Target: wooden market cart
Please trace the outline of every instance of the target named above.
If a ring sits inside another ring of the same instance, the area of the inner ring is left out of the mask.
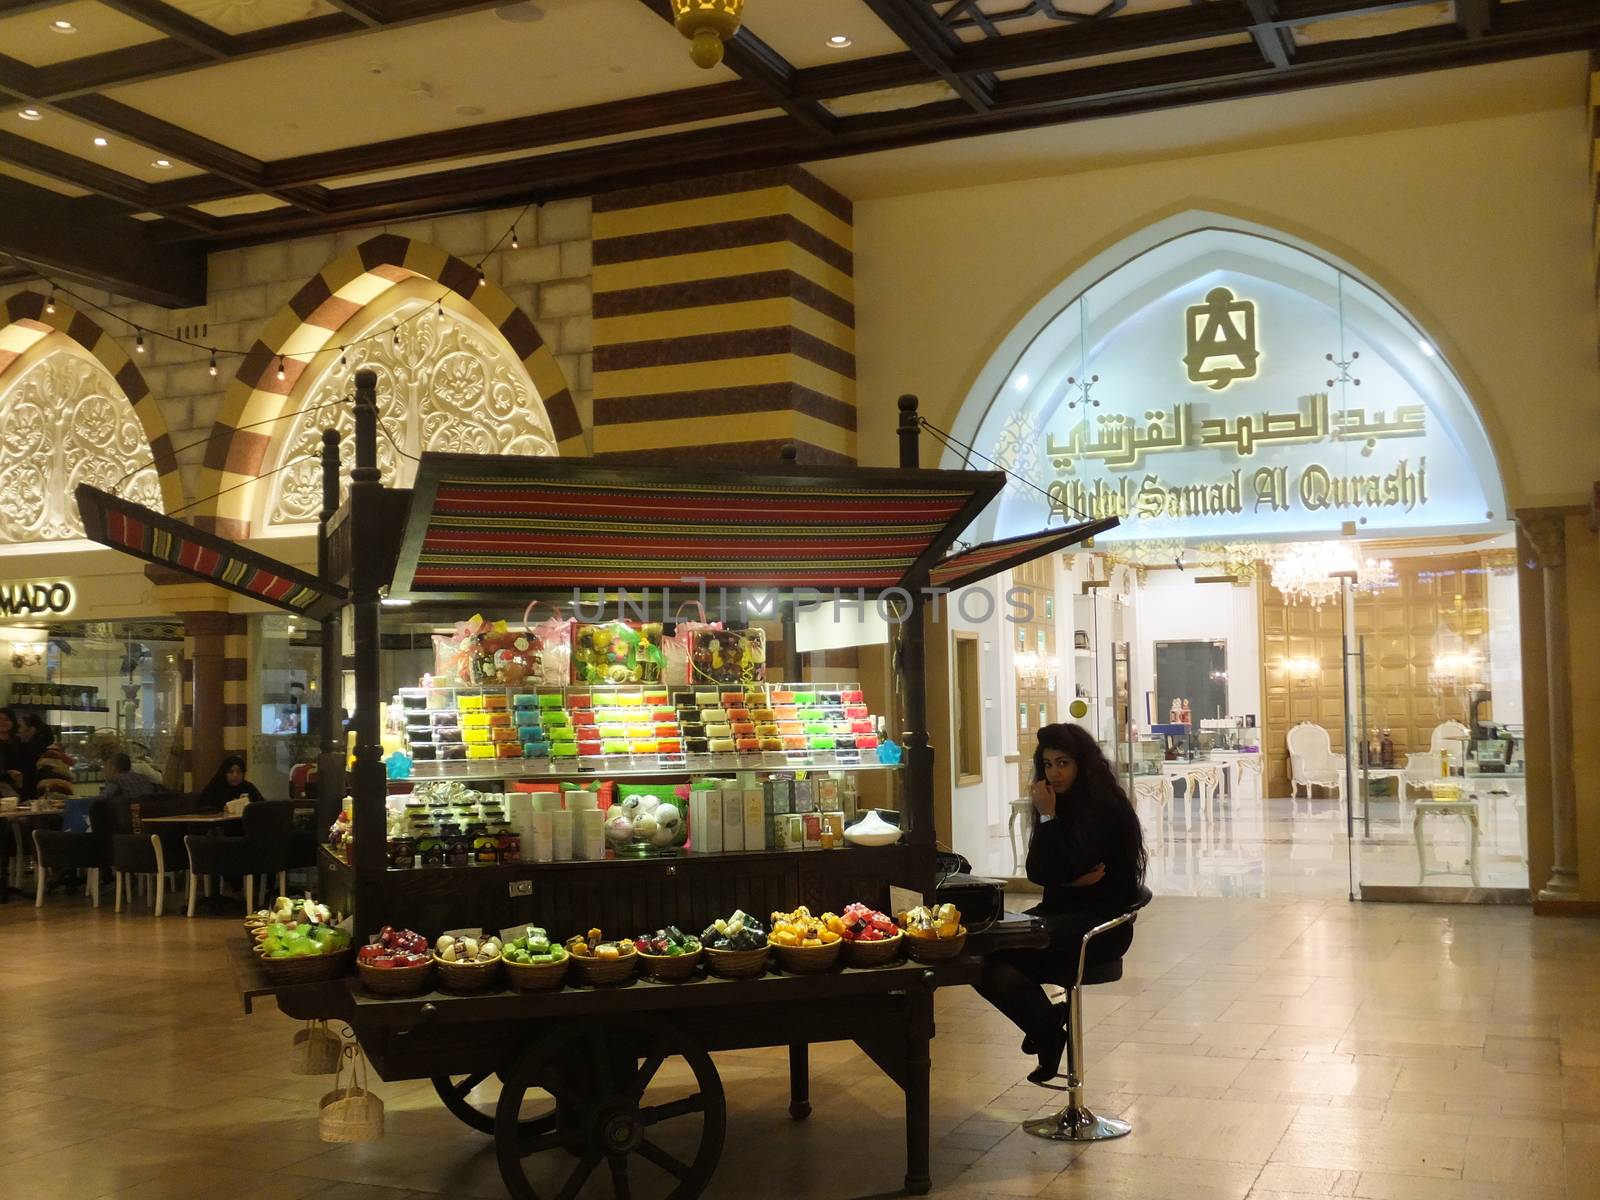
[[[857,899],[889,911],[891,885],[932,899],[936,889],[932,757],[926,726],[924,635],[930,591],[956,588],[1093,536],[1115,522],[1086,523],[949,554],[959,534],[1002,489],[1001,472],[920,470],[915,398],[901,398],[900,468],[649,466],[618,462],[425,453],[409,490],[380,483],[374,373],[356,373],[354,466],[347,501],[338,504],[338,435],[324,433],[324,501],[317,575],[301,572],[235,543],[86,486],[77,494],[91,538],[323,622],[323,676],[330,697],[347,664],[355,675],[354,758],[347,780],[355,838],[350,864],[323,849],[322,898],[349,910],[358,944],[385,924],[422,930],[540,924],[557,936],[595,926],[620,934],[674,924],[693,930],[738,907],[760,916],[804,904],[819,912]],[[406,603],[405,620],[452,618],[471,607],[632,593],[666,619],[703,584],[706,595],[769,595],[790,620],[796,604],[834,596],[883,600],[892,617],[890,722],[905,753],[900,764],[780,755],[708,756],[589,771],[570,763],[487,763],[448,776],[459,780],[669,778],[716,770],[853,769],[897,778],[904,837],[893,846],[663,856],[657,858],[391,870],[387,860],[380,673],[385,601]],[[929,1191],[929,1061],[935,989],[975,981],[987,951],[1046,942],[1037,921],[1009,917],[974,935],[956,961],[676,984],[640,979],[624,987],[385,998],[368,994],[355,978],[275,988],[241,945],[233,955],[246,1000],[270,993],[287,1016],[347,1021],[382,1079],[430,1079],[449,1111],[493,1138],[507,1191],[521,1200],[574,1196],[603,1165],[618,1196],[631,1195],[640,1171],[658,1172],[675,1200],[698,1196],[710,1181],[725,1138],[725,1097],[710,1052],[781,1045],[789,1048],[792,1116],[809,1114],[808,1045],[851,1040],[905,1092],[906,1189]],[[326,703],[321,768],[324,825],[336,813],[347,746],[334,704]],[[493,1112],[472,1105],[473,1090],[493,1074],[502,1086]],[[571,1156],[551,1190],[541,1179],[553,1157]],[[674,1079],[672,1102],[649,1103],[653,1084]]]

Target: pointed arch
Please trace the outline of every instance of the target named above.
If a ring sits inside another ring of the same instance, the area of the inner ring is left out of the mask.
[[[970,386],[951,426],[956,441],[1013,471],[1013,483],[973,527],[980,538],[1032,530],[1060,511],[1086,508],[1133,516],[1113,537],[1234,536],[1241,510],[1225,495],[1200,514],[1166,503],[1175,493],[1223,479],[1203,458],[1224,454],[1228,439],[1183,435],[1180,414],[1213,427],[1247,409],[1324,404],[1333,424],[1294,441],[1318,446],[1328,465],[1313,468],[1365,488],[1384,456],[1374,440],[1356,453],[1366,405],[1385,404],[1424,414],[1413,430],[1398,424],[1375,426],[1404,436],[1383,446],[1415,448],[1432,467],[1426,483],[1412,481],[1432,507],[1372,510],[1373,530],[1486,526],[1508,518],[1508,458],[1493,412],[1470,393],[1449,339],[1414,316],[1392,291],[1326,247],[1271,226],[1196,208],[1160,219],[1083,258],[1001,335]],[[1184,318],[1223,284],[1273,299],[1273,343],[1263,346],[1260,370],[1239,374],[1223,393],[1184,371]],[[1329,503],[1319,494],[1315,505],[1277,502],[1251,507],[1249,524],[1272,533],[1320,536],[1323,525],[1347,515],[1367,525],[1360,501]],[[1123,443],[1173,452],[1151,459],[1142,452],[1111,452]],[[1247,444],[1240,441],[1239,469],[1257,465]],[[962,466],[970,456],[950,448],[942,465]]]
[[[3,440],[0,444],[0,540],[17,544],[71,541],[83,534],[72,490],[77,483],[92,483],[166,511],[182,505],[182,484],[166,421],[138,364],[96,320],[62,301],[26,291],[7,298],[0,316],[0,395],[3,399]]]
[[[520,362],[544,406],[560,454],[586,455],[580,420],[564,373],[531,321],[511,297],[491,281],[481,282],[477,268],[429,243],[385,233],[368,240],[335,259],[312,277],[265,327],[227,387],[201,472],[199,494],[209,498],[195,508],[197,523],[231,537],[249,536],[261,506],[258,479],[284,427],[266,423],[294,416],[305,388],[322,371],[348,324],[401,285],[427,279],[447,289],[449,309],[472,312],[507,345]],[[284,378],[276,378],[281,358]]]

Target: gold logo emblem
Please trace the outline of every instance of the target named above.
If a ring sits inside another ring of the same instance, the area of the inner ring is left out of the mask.
[[[1203,304],[1191,306],[1186,311],[1187,352],[1184,358],[1189,379],[1193,382],[1207,384],[1214,390],[1222,390],[1236,380],[1254,377],[1259,356],[1256,326],[1256,306],[1252,301],[1238,300],[1227,287],[1218,287],[1208,293]]]

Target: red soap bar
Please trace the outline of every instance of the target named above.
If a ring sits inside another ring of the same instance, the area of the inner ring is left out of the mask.
[[[864,693],[860,690],[849,690],[840,692],[840,697],[842,702],[847,704],[856,703],[864,703]]]
[[[864,704],[851,704],[846,706],[845,711],[845,715],[850,718],[866,718],[870,715],[868,707]]]
[[[736,747],[739,752],[743,753],[756,752],[761,749],[761,739],[754,737],[741,737],[736,740]]]
[[[574,726],[594,726],[596,723],[596,718],[593,710],[580,710],[572,712],[571,716]]]
[[[858,735],[865,734],[872,734],[874,731],[873,723],[869,720],[853,720],[851,723],[852,732]]]
[[[876,749],[878,745],[878,738],[875,736],[869,736],[865,735],[856,737],[856,748],[859,750],[867,750]]]

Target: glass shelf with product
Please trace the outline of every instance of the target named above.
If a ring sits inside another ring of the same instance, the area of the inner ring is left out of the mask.
[[[382,675],[393,687],[384,710],[382,743],[389,790],[385,820],[389,870],[594,863],[606,860],[824,850],[893,843],[901,838],[901,752],[879,707],[892,703],[886,646],[834,648],[817,657],[784,639],[798,637],[785,597],[775,596],[765,619],[736,600],[723,621],[578,620],[565,602],[543,622],[478,615],[463,621],[428,619],[436,612],[385,613]],[[354,842],[348,810],[331,829],[330,853],[347,863]],[[768,679],[768,644],[785,655],[790,681]],[[846,674],[851,660],[886,677]]]

